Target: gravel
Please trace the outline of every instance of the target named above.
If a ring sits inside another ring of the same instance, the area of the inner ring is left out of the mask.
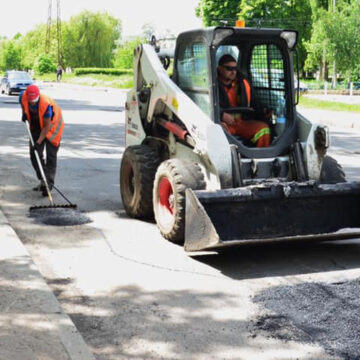
[[[341,357],[346,360],[360,359],[360,279],[349,281],[329,284],[321,283],[306,283],[293,286],[283,286],[270,288],[255,296],[253,300],[268,310],[265,315],[250,324],[252,336],[260,332],[269,338],[273,337],[287,341],[297,341],[309,343],[316,343],[323,347],[329,355]]]

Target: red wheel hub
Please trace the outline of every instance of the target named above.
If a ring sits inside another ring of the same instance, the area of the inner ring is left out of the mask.
[[[165,208],[172,214],[173,214],[173,191],[172,186],[168,178],[164,177],[160,180],[159,187],[159,201],[161,206]]]

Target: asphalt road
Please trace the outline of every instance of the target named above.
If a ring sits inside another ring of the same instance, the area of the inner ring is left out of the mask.
[[[89,225],[61,227],[44,225],[29,217],[28,208],[34,204],[46,204],[47,200],[30,190],[36,183],[28,157],[26,133],[20,118],[20,109],[15,96],[0,96],[0,205],[15,230],[27,248],[41,272],[95,355],[98,360],[131,359],[177,359],[181,360],[238,359],[254,360],[297,359],[355,359],[360,357],[360,351],[356,346],[349,352],[349,346],[339,349],[336,344],[354,344],[354,337],[346,331],[333,331],[330,343],[313,332],[305,331],[310,325],[315,326],[323,333],[330,327],[336,328],[330,317],[308,317],[305,325],[294,316],[303,304],[301,295],[314,288],[332,286],[337,283],[351,284],[340,289],[344,301],[334,304],[329,302],[328,292],[320,293],[312,305],[311,314],[319,314],[326,308],[344,312],[344,322],[350,315],[359,313],[358,303],[352,301],[360,274],[360,240],[315,244],[233,249],[219,254],[215,253],[186,254],[180,246],[169,243],[162,239],[153,223],[138,221],[127,217],[123,210],[119,193],[119,170],[121,157],[124,150],[124,107],[125,95],[123,91],[53,85],[43,85],[42,91],[55,98],[63,109],[66,127],[59,155],[57,186],[93,220]],[[350,180],[360,180],[360,129],[332,128],[332,155],[342,163]],[[356,323],[351,330],[358,336],[360,329]],[[59,203],[63,200],[55,194],[55,202]],[[281,301],[282,306],[273,306]]]

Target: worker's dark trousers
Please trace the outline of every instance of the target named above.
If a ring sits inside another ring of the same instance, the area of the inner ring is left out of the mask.
[[[57,163],[57,154],[59,147],[56,147],[49,142],[49,140],[45,139],[40,146],[39,155],[44,171],[47,180],[50,186],[55,184],[55,180],[56,171]],[[30,142],[30,156],[32,165],[34,169],[39,180],[42,180],[41,173],[37,163],[34,151]],[[44,161],[44,148],[46,148],[46,164]],[[39,138],[35,134],[34,139]]]

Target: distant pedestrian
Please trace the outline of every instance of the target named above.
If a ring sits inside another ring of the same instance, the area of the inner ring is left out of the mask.
[[[63,71],[61,66],[59,65],[56,71],[57,81],[58,82],[60,82],[62,78],[62,73]]]
[[[29,121],[30,129],[34,142],[34,147],[30,144],[30,157],[32,165],[41,184],[32,190],[42,191],[43,196],[47,196],[47,191],[42,179],[40,170],[36,160],[35,151],[37,151],[41,162],[44,168],[45,175],[50,189],[51,190],[54,184],[57,165],[57,153],[59,148],[64,126],[61,109],[54,100],[40,93],[39,88],[35,85],[29,85],[19,96],[19,100],[22,110],[22,121]],[[46,148],[46,164],[44,161],[44,148]]]

